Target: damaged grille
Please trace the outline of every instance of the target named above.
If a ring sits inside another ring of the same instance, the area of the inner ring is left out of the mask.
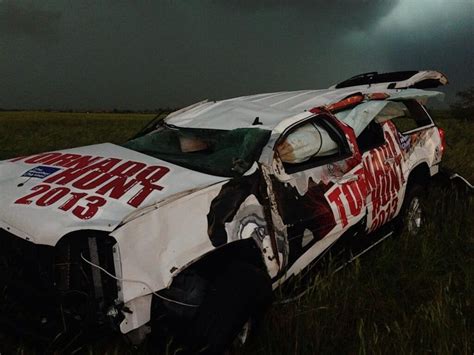
[[[84,262],[83,257],[114,275],[114,265],[112,248],[116,241],[105,233],[87,231],[66,236],[54,247],[34,244],[17,237],[5,230],[0,229],[0,325],[3,331],[11,331],[45,340],[67,332],[76,332],[81,329],[88,329],[110,323],[106,315],[109,308],[114,305],[117,297],[117,281]]]

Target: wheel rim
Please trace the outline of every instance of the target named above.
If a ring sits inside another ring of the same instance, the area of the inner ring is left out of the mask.
[[[407,220],[407,224],[408,232],[413,235],[417,233],[421,227],[422,221],[422,210],[420,201],[418,197],[414,197],[411,201],[409,206],[408,209]]]
[[[239,346],[243,346],[247,341],[250,333],[251,331],[251,320],[249,319],[244,325],[238,335],[236,339],[236,341]]]

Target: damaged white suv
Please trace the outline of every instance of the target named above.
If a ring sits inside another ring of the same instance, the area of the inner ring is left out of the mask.
[[[336,245],[348,244],[355,255],[387,236],[376,232],[403,212],[409,215],[409,229],[415,233],[421,222],[419,194],[423,185],[438,171],[444,148],[443,131],[436,127],[424,106],[427,100],[443,94],[425,89],[447,84],[446,76],[436,71],[412,71],[382,74],[372,73],[357,76],[328,89],[262,94],[193,105],[152,123],[133,139],[120,146],[108,143],[22,157],[0,162],[0,314],[2,329],[14,330],[56,344],[79,342],[106,328],[140,336],[147,333],[150,324],[169,327],[196,347],[206,347],[211,352],[221,352],[236,336],[249,319],[257,315],[271,300],[272,290],[313,263],[323,252]]]

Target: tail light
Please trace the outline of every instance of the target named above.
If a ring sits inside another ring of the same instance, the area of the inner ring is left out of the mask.
[[[438,130],[441,142],[440,150],[441,154],[443,154],[446,147],[446,141],[445,132],[442,128],[438,128]]]

